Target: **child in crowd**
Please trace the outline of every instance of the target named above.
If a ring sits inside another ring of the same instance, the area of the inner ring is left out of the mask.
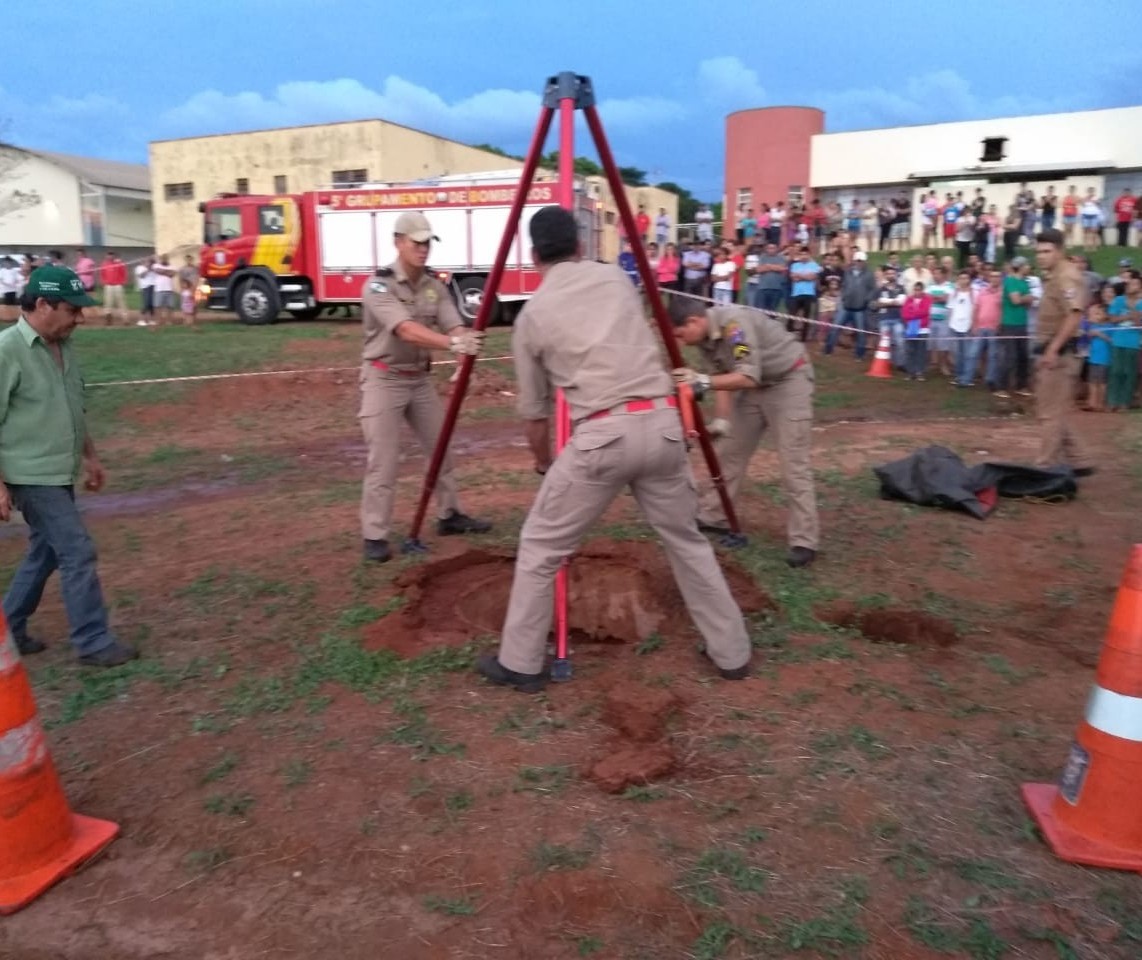
[[[926,293],[924,284],[918,281],[901,308],[901,315],[905,325],[906,353],[906,368],[909,379],[924,381],[928,360],[928,342],[932,304],[932,297]]]
[[[622,250],[619,255],[618,260],[618,264],[631,281],[637,287],[639,284],[639,276],[636,258],[632,251],[630,241],[624,238],[622,242]]]
[[[818,319],[822,333],[822,339],[827,338],[830,328],[834,325],[836,315],[840,307],[841,291],[841,278],[832,275],[827,281],[826,286],[818,300]]]
[[[711,270],[711,279],[713,283],[713,298],[716,303],[728,305],[734,303],[734,286],[733,279],[738,269],[735,263],[727,258],[725,250],[719,247],[715,252],[715,260]]]
[[[1111,341],[1110,332],[1112,325],[1108,324],[1104,305],[1099,301],[1088,306],[1087,315],[1089,343],[1089,352],[1087,358],[1088,404],[1084,409],[1097,412],[1104,412],[1106,405],[1108,375],[1111,352]]]

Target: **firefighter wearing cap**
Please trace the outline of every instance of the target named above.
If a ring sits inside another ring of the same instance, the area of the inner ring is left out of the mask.
[[[362,292],[362,313],[364,340],[359,418],[369,452],[360,505],[365,559],[383,563],[391,558],[389,539],[399,455],[399,435],[402,422],[408,421],[427,456],[434,450],[442,426],[443,410],[431,376],[431,350],[449,350],[458,357],[479,354],[484,334],[466,328],[444,284],[426,264],[433,236],[429,222],[423,214],[411,212],[400,215],[393,229],[397,258],[390,266],[378,270]],[[486,532],[492,525],[461,513],[450,458],[445,457],[435,490],[439,510],[437,532],[442,535]]]
[[[1063,233],[1056,228],[1038,234],[1036,251],[1038,265],[1047,275],[1040,303],[1033,354],[1036,406],[1041,433],[1040,448],[1036,464],[1045,467],[1069,465],[1078,477],[1094,473],[1095,465],[1091,454],[1070,422],[1082,362],[1076,354],[1077,337],[1087,300],[1086,284],[1078,267],[1067,260]]]
[[[773,429],[786,495],[789,501],[787,563],[795,568],[812,564],[818,548],[819,524],[810,458],[814,375],[803,346],[780,322],[766,314],[741,307],[708,308],[695,299],[672,297],[670,312],[676,335],[683,344],[698,347],[712,376],[685,368],[674,371],[676,381],[690,384],[698,396],[709,390],[716,391],[716,416],[710,424],[729,495],[736,500],[751,457],[767,427]],[[712,486],[703,495],[698,516],[700,530],[714,533],[728,533],[717,492]]]
[[[744,679],[748,673],[750,643],[740,609],[734,601],[712,549],[695,524],[696,499],[672,380],[661,364],[659,345],[647,324],[638,293],[618,266],[582,260],[575,216],[560,207],[544,207],[529,222],[533,257],[543,278],[540,287],[516,320],[513,337],[519,408],[538,470],[546,475],[520,534],[514,577],[498,655],[482,656],[477,668],[489,681],[537,693],[548,679],[544,666],[545,648],[552,623],[554,581],[559,566],[608,506],[628,487],[661,540],[686,606],[706,643],[706,653],[726,680]],[[553,461],[548,427],[556,389],[563,389],[575,429],[570,441]]]

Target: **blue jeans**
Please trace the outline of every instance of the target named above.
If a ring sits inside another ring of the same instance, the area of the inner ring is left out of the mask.
[[[841,332],[841,327],[853,327],[863,332],[854,334],[854,358],[862,359],[865,352],[865,332],[867,328],[866,322],[867,310],[849,310],[842,307],[837,314],[836,322],[837,326],[832,327],[827,334],[825,353],[830,354],[834,351]]]
[[[96,550],[75,504],[73,487],[8,484],[13,504],[22,514],[30,530],[29,548],[3,599],[3,609],[13,636],[17,640],[27,638],[27,621],[38,607],[47,581],[53,572],[59,569],[62,595],[71,631],[71,641],[79,656],[95,653],[113,644],[101,587],[96,570]]]
[[[973,384],[978,366],[980,355],[985,346],[988,352],[984,379],[989,388],[994,389],[1000,372],[999,343],[995,338],[995,331],[986,330],[964,335],[954,334],[956,364],[955,362],[956,382],[962,385]]]
[[[776,311],[783,295],[781,289],[763,289],[759,291],[757,306],[761,309],[771,311]]]

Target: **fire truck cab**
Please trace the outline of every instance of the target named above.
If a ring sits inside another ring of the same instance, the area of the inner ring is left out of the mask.
[[[313,319],[327,307],[359,303],[364,285],[377,269],[394,261],[393,226],[400,213],[416,209],[427,215],[440,242],[434,243],[428,263],[448,286],[466,323],[473,322],[481,306],[484,288],[495,259],[519,185],[518,170],[492,174],[453,177],[402,185],[386,184],[345,186],[288,195],[222,194],[200,205],[205,221],[200,271],[209,288],[207,308],[235,312],[243,324],[272,324],[283,311],[298,319]],[[538,287],[539,276],[530,258],[527,228],[532,215],[543,206],[556,203],[559,190],[556,181],[537,181],[530,188],[498,293],[496,308],[525,300]],[[602,226],[598,203],[577,183],[575,192],[584,256],[596,257]]]

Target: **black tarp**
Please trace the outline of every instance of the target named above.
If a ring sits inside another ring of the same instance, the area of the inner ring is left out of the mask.
[[[979,519],[985,519],[995,508],[1000,497],[1050,499],[1072,499],[1077,491],[1074,475],[1068,467],[1044,468],[1009,463],[987,462],[969,468],[952,450],[933,444],[904,458],[872,469],[881,484],[881,496],[887,499],[899,499],[918,504],[964,510]]]

